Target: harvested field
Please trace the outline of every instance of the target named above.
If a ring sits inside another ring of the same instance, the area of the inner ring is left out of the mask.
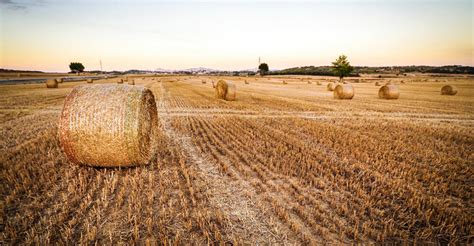
[[[163,244],[200,244],[223,243],[252,244],[397,243],[473,243],[474,179],[474,78],[454,77],[440,78],[459,89],[455,96],[442,96],[440,90],[444,83],[430,82],[418,77],[404,78],[405,84],[398,85],[400,92],[399,100],[380,100],[373,80],[362,79],[352,85],[358,94],[351,100],[333,100],[333,92],[315,82],[311,84],[297,76],[271,76],[262,78],[169,76],[156,79],[149,77],[134,78],[134,84],[144,86],[153,92],[158,110],[157,153],[151,165],[129,168],[98,168],[75,165],[69,162],[59,146],[58,121],[66,97],[75,85],[85,85],[84,81],[65,82],[55,89],[47,89],[44,84],[0,85],[0,186],[1,208],[0,242],[7,244],[144,244],[156,242]],[[201,83],[220,79],[234,83],[238,89],[236,101],[217,100],[212,83]],[[117,79],[95,80],[93,84],[117,85]],[[335,78],[313,77],[313,81],[324,81],[323,86]]]

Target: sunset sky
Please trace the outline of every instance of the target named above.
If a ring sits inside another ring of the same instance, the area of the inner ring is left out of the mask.
[[[0,0],[0,68],[52,71],[68,71],[68,64],[72,61],[82,62],[88,70],[100,69],[99,60],[103,60],[103,70],[152,69],[158,68],[179,69],[198,67],[234,70],[256,68],[259,56],[273,69],[310,65],[327,65],[341,54],[346,54],[353,65],[442,65],[453,64],[474,66],[473,6],[471,0],[419,1],[414,0],[360,1],[355,0],[311,1],[178,1],[82,1],[72,0],[64,1]]]

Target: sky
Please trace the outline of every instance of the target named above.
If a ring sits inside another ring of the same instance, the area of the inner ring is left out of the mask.
[[[139,0],[132,1],[92,0],[0,0],[0,68],[36,70],[60,72],[68,71],[69,62],[82,62],[87,70],[99,70],[102,61],[103,70],[154,69],[158,68],[179,69],[203,67],[227,70],[249,69],[257,67],[259,57],[273,69],[312,65],[317,66],[328,65],[342,54],[347,55],[352,65],[361,66],[430,65],[465,65],[474,66],[474,16],[474,8],[471,0],[363,0],[275,1],[265,0],[243,1],[161,1]]]

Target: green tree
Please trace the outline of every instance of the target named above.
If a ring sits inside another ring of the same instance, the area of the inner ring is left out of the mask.
[[[267,74],[269,70],[269,68],[267,64],[265,63],[261,63],[258,68],[260,72],[260,73],[262,76]]]
[[[70,70],[73,72],[83,72],[85,68],[82,63],[78,62],[71,62],[69,66]]]
[[[332,68],[333,72],[338,76],[342,82],[343,77],[347,76],[353,71],[353,67],[352,67],[347,59],[347,56],[343,55],[340,55],[336,60],[335,62],[332,62],[333,67]]]

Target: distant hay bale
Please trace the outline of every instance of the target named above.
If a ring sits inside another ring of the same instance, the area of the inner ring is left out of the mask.
[[[330,82],[327,84],[327,90],[330,91],[334,91],[335,87],[339,84],[338,83]]]
[[[405,84],[406,82],[403,80],[400,81],[401,84]]]
[[[49,88],[58,88],[58,81],[57,83],[56,79],[47,79],[46,82],[46,87]]]
[[[129,85],[135,85],[135,80],[133,79],[129,79],[128,82]]]
[[[456,95],[458,91],[457,87],[452,85],[446,85],[441,88],[441,95]]]
[[[284,80],[281,82],[284,84],[289,84]]]
[[[335,99],[352,99],[354,96],[354,87],[350,84],[338,84],[335,88],[333,94]]]
[[[307,82],[308,84],[312,84],[312,83],[309,79]]]
[[[206,80],[203,79],[202,82],[202,84],[206,84]]]
[[[117,80],[117,84],[123,84],[123,79],[120,78]]]
[[[318,84],[316,85],[321,85],[323,84],[319,81],[315,82]]]
[[[92,78],[88,78],[90,79],[87,79],[87,83],[93,83],[94,80]]]
[[[213,89],[214,88],[216,88],[214,81],[211,81]]]
[[[220,99],[223,99],[229,101],[234,101],[236,98],[236,86],[231,82],[227,81],[227,82],[223,80],[219,80],[217,83],[216,88],[216,97]]]
[[[63,83],[63,79],[61,78],[57,78],[55,79],[57,83]]]
[[[154,96],[151,91],[141,86],[136,86],[109,84],[99,84],[95,85],[84,85],[75,87],[65,100],[59,123],[59,135],[60,143],[69,160],[73,163],[90,166],[107,167],[118,167],[135,166],[148,164],[153,157],[156,150],[157,110]]]
[[[380,88],[378,94],[380,99],[398,99],[400,94],[398,86],[391,84],[387,85],[385,85]]]
[[[245,84],[249,84],[249,81],[245,79],[244,82]]]
[[[375,82],[375,86],[380,86],[380,82],[376,81],[378,82]]]

